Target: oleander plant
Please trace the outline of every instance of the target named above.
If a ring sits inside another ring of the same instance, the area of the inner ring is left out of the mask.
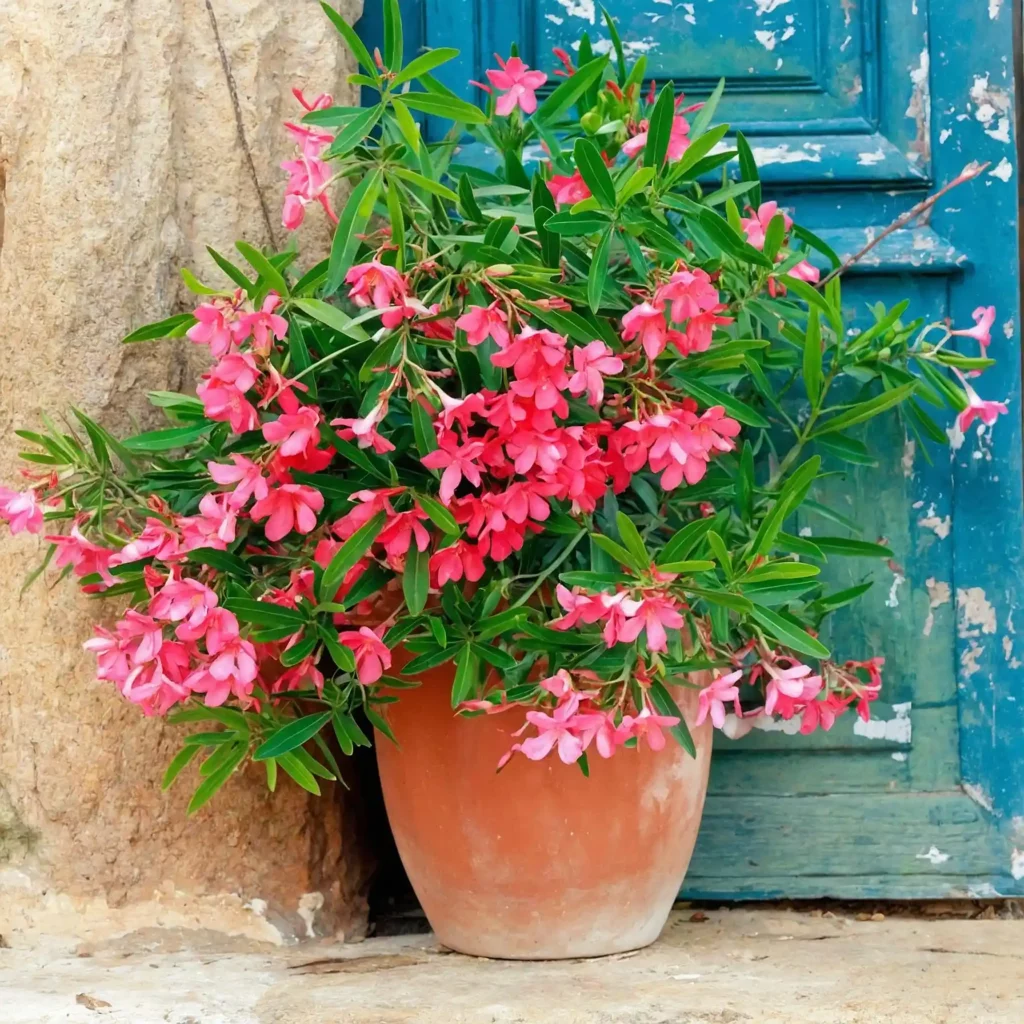
[[[372,53],[329,5],[322,5],[361,67],[349,80],[377,93],[373,106],[348,107],[298,92],[281,221],[288,230],[314,215],[335,225],[330,257],[306,267],[293,242],[279,252],[238,241],[233,258],[211,249],[217,280],[181,271],[196,308],[134,330],[125,343],[184,338],[209,350],[210,364],[193,394],[151,392],[168,425],[118,439],[79,410],[16,433],[29,444],[20,487],[0,490],[0,513],[12,532],[41,533],[47,545],[39,573],[71,575],[86,594],[113,601],[117,616],[83,644],[96,657],[98,678],[148,714],[192,725],[164,786],[197,756],[203,761],[190,812],[203,805],[246,760],[262,761],[271,790],[281,770],[309,792],[342,774],[339,761],[376,730],[389,737],[386,708],[427,671],[448,664],[453,715],[517,715],[524,725],[504,759],[556,756],[589,772],[588,757],[629,757],[637,745],[694,744],[677,703],[681,687],[697,688],[696,716],[735,736],[773,719],[799,719],[801,733],[828,728],[847,710],[866,718],[881,689],[882,652],[830,652],[818,637],[824,620],[858,599],[871,582],[835,591],[818,578],[827,556],[890,556],[874,541],[786,531],[823,472],[872,463],[860,426],[896,414],[918,439],[947,442],[941,410],[990,426],[1006,406],[979,398],[972,382],[985,367],[994,309],[980,307],[968,329],[910,318],[906,304],[873,307],[870,326],[855,332],[844,317],[839,257],[763,194],[750,144],[714,118],[723,83],[701,104],[645,84],[645,58],[627,62],[613,19],[604,13],[611,51],[600,56],[585,35],[573,55],[556,49],[554,74],[526,66],[515,48],[477,86],[481,106],[460,98],[433,76],[457,51],[439,47],[405,58],[397,0],[385,0],[386,47]],[[427,141],[423,117],[452,124],[440,141]],[[973,352],[954,351],[954,337],[978,343]]]

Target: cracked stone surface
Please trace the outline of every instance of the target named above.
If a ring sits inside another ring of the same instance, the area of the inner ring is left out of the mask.
[[[428,934],[381,939],[347,945],[326,941],[277,946],[201,931],[145,929],[105,942],[0,949],[0,998],[5,1024],[30,1024],[110,1022],[114,1024],[452,1024],[879,1024],[1018,1024],[1024,1017],[1024,920],[935,920],[899,917],[872,920],[771,909],[708,910],[704,920],[692,921],[690,909],[676,909],[659,943],[646,950],[605,959],[533,963],[482,960],[444,952]]]

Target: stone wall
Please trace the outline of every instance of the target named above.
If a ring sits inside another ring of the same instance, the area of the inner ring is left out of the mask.
[[[340,38],[312,0],[22,0],[0,5],[0,315],[4,336],[0,375],[0,480],[10,481],[16,466],[14,429],[75,404],[116,430],[152,418],[144,396],[148,389],[190,390],[199,362],[186,341],[121,347],[118,339],[139,324],[191,307],[177,270],[185,264],[210,281],[223,281],[203,248],[208,243],[227,253],[238,237],[260,245],[282,240],[279,213],[283,176],[277,165],[293,149],[280,123],[297,112],[291,85],[333,92],[338,103],[359,102],[344,77],[354,69]],[[247,770],[192,820],[184,812],[194,774],[162,796],[159,781],[181,731],[143,717],[92,676],[91,658],[80,647],[101,609],[51,577],[18,598],[20,583],[43,549],[39,539],[0,531],[0,934],[29,930],[85,935],[162,923],[280,936],[360,931],[365,921],[365,865],[341,825],[347,810],[337,793],[315,801],[288,783],[269,796],[259,770]],[[322,255],[328,239],[321,218],[312,215],[301,239],[306,266]],[[359,0],[340,0],[350,21],[359,15]]]

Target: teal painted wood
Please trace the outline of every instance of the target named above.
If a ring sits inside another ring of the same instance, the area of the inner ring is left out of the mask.
[[[954,178],[970,160],[991,160],[989,172],[940,201],[927,223],[893,234],[846,277],[842,305],[855,318],[868,300],[912,298],[914,312],[967,325],[975,305],[995,304],[999,315],[991,349],[1000,365],[981,380],[986,397],[1009,400],[1011,412],[992,430],[973,431],[951,452],[912,445],[895,417],[872,426],[866,441],[881,454],[879,469],[850,471],[823,490],[821,498],[864,522],[866,538],[885,537],[896,554],[889,567],[849,559],[828,569],[842,580],[876,579],[876,587],[858,612],[837,617],[828,640],[842,656],[886,655],[886,703],[869,726],[847,717],[831,733],[807,737],[757,732],[736,743],[718,739],[705,819],[684,895],[709,898],[986,896],[1024,894],[1024,649],[1016,634],[1024,585],[1016,162],[1012,41],[1016,4],[965,4],[958,0],[788,0],[784,3],[702,0],[683,5],[647,0],[610,0],[628,49],[647,52],[653,74],[699,100],[724,72],[728,88],[717,118],[742,128],[752,140],[767,191],[843,253],[852,253],[939,184]],[[463,53],[438,75],[466,98],[481,99],[470,84],[518,39],[527,63],[550,68],[549,47],[569,45],[585,29],[600,47],[608,42],[591,3],[572,0],[402,0],[407,42],[458,47]],[[837,525],[809,515],[798,525],[812,533],[843,533]],[[493,154],[472,144],[459,153],[460,162],[493,163]],[[427,120],[428,138],[445,131]]]

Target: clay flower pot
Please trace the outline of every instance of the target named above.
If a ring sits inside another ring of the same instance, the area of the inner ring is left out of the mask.
[[[606,761],[590,751],[590,777],[553,756],[535,763],[517,754],[500,774],[494,770],[499,757],[509,749],[524,718],[516,711],[470,719],[457,718],[450,707],[451,665],[424,672],[420,688],[401,692],[399,701],[386,707],[399,747],[378,734],[376,751],[388,816],[407,875],[440,942],[456,951],[493,958],[530,959],[590,957],[641,948],[657,939],[684,877],[696,839],[705,797],[712,740],[710,722],[695,730],[696,690],[679,688],[674,694],[692,730],[698,756],[692,759],[671,737],[663,751],[623,749]]]

